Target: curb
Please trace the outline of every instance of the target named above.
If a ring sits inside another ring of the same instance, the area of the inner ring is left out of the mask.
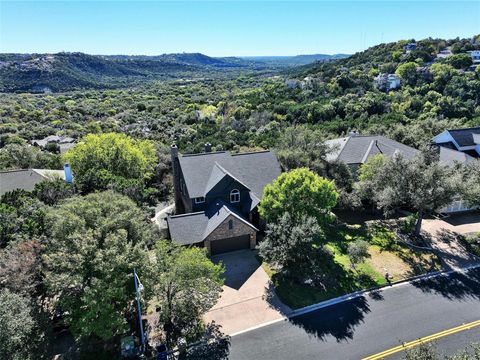
[[[373,292],[390,289],[419,281],[440,276],[446,276],[455,273],[465,273],[473,269],[480,268],[480,264],[475,264],[457,270],[439,271],[429,273],[394,282],[390,285],[379,286],[364,290],[361,290],[335,298],[327,300],[301,308],[292,311],[281,318],[239,331],[229,335],[232,337],[258,329],[272,324],[290,319],[311,312],[330,306],[346,301],[348,301]]]
[[[368,295],[369,293],[400,286],[405,284],[439,276],[445,276],[454,273],[462,273],[480,267],[480,264],[474,264],[461,269],[445,271],[445,270],[433,272],[393,282],[389,285],[378,286],[369,289],[361,290],[335,298],[294,310],[286,316],[287,318],[291,318],[326,307],[342,302],[354,299],[364,295]]]

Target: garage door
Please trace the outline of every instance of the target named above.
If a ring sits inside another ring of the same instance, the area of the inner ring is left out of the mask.
[[[246,249],[250,248],[250,235],[243,235],[243,236],[228,238],[220,240],[211,241],[210,245],[211,247],[211,255],[239,250]]]

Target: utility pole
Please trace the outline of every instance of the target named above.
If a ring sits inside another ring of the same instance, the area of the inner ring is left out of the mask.
[[[142,320],[141,305],[140,301],[139,284],[142,289],[143,287],[140,282],[136,273],[135,268],[134,271],[134,279],[136,295],[137,299],[137,303],[138,317],[140,329],[140,342],[141,346],[140,348],[141,354],[143,354],[145,350],[144,337],[143,322]]]

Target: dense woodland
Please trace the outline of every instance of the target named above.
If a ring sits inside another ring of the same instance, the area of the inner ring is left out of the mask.
[[[409,145],[418,146],[426,142],[435,134],[448,127],[473,126],[480,124],[480,83],[478,71],[465,71],[471,63],[464,59],[465,51],[480,48],[476,38],[462,40],[456,39],[447,41],[428,39],[417,42],[417,50],[405,55],[403,48],[407,41],[379,45],[345,59],[329,62],[321,62],[268,76],[249,71],[227,75],[222,79],[207,75],[202,79],[182,79],[154,82],[113,90],[87,90],[47,94],[2,94],[0,102],[0,121],[1,145],[56,134],[64,134],[79,138],[88,133],[116,131],[166,144],[177,140],[182,151],[199,151],[203,143],[209,141],[218,149],[235,149],[239,147],[272,147],[285,128],[300,124],[322,131],[326,137],[335,137],[355,130],[365,133],[385,134]],[[399,90],[386,93],[373,88],[373,78],[379,73],[399,73],[402,78],[402,86]],[[454,54],[450,58],[434,60],[438,52],[448,46]],[[286,79],[299,79],[295,86],[286,86]]]
[[[68,161],[76,175],[73,186],[60,180],[38,184],[33,192],[18,191],[6,194],[0,200],[0,326],[10,333],[0,339],[0,351],[15,359],[41,358],[58,350],[52,334],[64,327],[82,352],[98,354],[100,348],[112,356],[121,334],[137,332],[131,269],[136,266],[149,296],[141,301],[159,309],[158,329],[164,341],[173,347],[181,337],[190,342],[205,339],[218,345],[219,354],[193,355],[187,358],[225,358],[226,341],[215,328],[202,323],[201,315],[215,304],[221,291],[223,267],[211,263],[203,250],[181,248],[161,239],[146,209],[171,199],[169,145],[175,141],[182,152],[201,152],[206,141],[213,145],[213,150],[241,151],[271,148],[276,150],[285,172],[268,190],[261,206],[262,216],[278,220],[283,226],[269,228],[259,255],[281,269],[298,268],[297,264],[280,264],[277,243],[293,242],[288,250],[295,254],[313,254],[301,272],[285,271],[288,284],[304,284],[306,275],[319,288],[327,288],[331,273],[341,273],[332,252],[325,244],[325,223],[330,222],[333,207],[359,207],[367,198],[386,214],[405,205],[419,214],[412,228],[419,234],[422,216],[452,200],[460,192],[473,203],[480,204],[479,170],[460,171],[441,165],[427,149],[413,161],[374,159],[354,178],[347,167],[337,163],[326,169],[323,161],[327,150],[322,141],[357,131],[363,134],[382,134],[419,149],[446,128],[480,126],[480,67],[474,68],[467,51],[480,49],[480,35],[469,39],[427,39],[416,42],[417,49],[408,53],[403,48],[414,39],[379,45],[346,58],[293,67],[259,64],[253,60],[220,59],[210,60],[198,54],[192,58],[127,59],[117,56],[91,59],[87,55],[61,54],[62,60],[42,58],[46,62],[25,71],[16,65],[19,55],[1,55],[0,80],[4,92],[0,94],[0,170],[23,168],[60,168]],[[77,146],[62,156],[55,145],[42,150],[29,145],[29,141],[52,135],[67,135],[78,140]],[[374,87],[374,78],[381,73],[398,74],[402,87],[386,93]],[[364,258],[368,243],[361,239],[348,249],[352,267]],[[53,92],[28,93],[36,73],[41,75],[42,85]],[[299,189],[299,202],[289,203],[289,194]],[[292,179],[312,186],[288,188]],[[453,55],[439,59],[439,51],[449,49]],[[409,189],[403,198],[390,196],[399,190]],[[271,209],[291,209],[286,214],[274,214]],[[437,193],[438,179],[448,179]],[[356,290],[373,284],[358,283]],[[288,202],[275,207],[279,198]]]

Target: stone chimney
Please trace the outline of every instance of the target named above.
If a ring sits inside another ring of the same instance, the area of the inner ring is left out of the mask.
[[[180,209],[179,205],[181,201],[180,186],[179,164],[178,157],[178,148],[176,144],[175,143],[170,146],[171,154],[172,172],[174,191],[174,195],[176,212],[178,213],[179,209]]]
[[[73,177],[70,165],[67,163],[65,164],[64,165],[64,170],[65,182],[71,184],[73,183]]]
[[[212,147],[211,143],[208,143],[208,142],[204,144],[204,149],[205,153],[207,153],[211,152],[212,148]]]

